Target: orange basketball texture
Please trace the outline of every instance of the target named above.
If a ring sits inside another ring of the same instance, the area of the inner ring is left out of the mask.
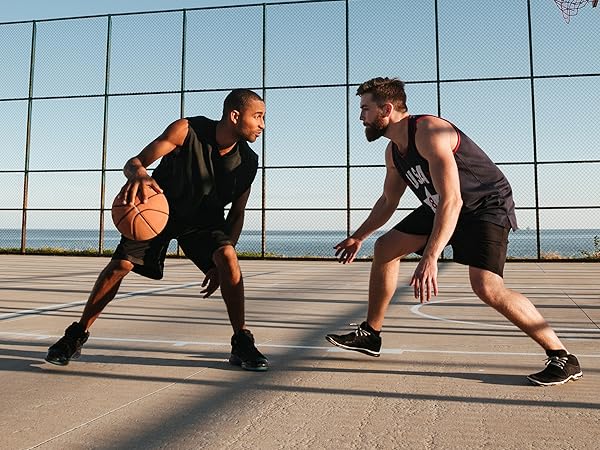
[[[128,204],[122,204],[122,200],[115,198],[112,205],[112,219],[117,229],[125,236],[130,239],[141,241],[153,238],[163,230],[167,223],[169,215],[169,208],[167,200],[164,194],[158,193],[145,185],[144,187],[147,198],[146,203],[141,203],[140,198],[136,196],[134,205]]]

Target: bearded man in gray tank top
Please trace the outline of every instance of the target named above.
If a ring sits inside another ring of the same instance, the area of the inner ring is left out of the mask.
[[[353,234],[335,246],[337,258],[343,263],[352,263],[366,238],[385,224],[396,210],[402,195],[408,186],[423,203],[392,229],[377,239],[370,276],[367,318],[355,331],[345,335],[327,334],[326,339],[336,346],[374,356],[380,356],[382,327],[385,313],[396,288],[401,257],[417,252],[422,256],[410,281],[416,299],[426,302],[438,293],[438,259],[446,245],[452,245],[454,261],[469,266],[469,278],[474,293],[483,301],[494,308],[528,335],[544,349],[548,357],[545,369],[527,377],[533,384],[546,386],[560,384],[581,378],[582,372],[577,358],[569,352],[536,308],[525,296],[506,287],[503,278],[509,231],[517,227],[511,187],[503,173],[471,139],[447,120],[429,115],[415,116],[408,113],[403,82],[397,79],[375,78],[360,85],[356,94],[360,96],[361,119],[368,140],[373,141],[383,136],[390,140],[385,151],[386,173],[383,191],[367,218]]]

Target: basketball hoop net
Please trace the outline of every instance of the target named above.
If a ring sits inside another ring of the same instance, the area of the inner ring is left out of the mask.
[[[589,3],[592,3],[592,7],[596,7],[598,3],[598,0],[554,0],[557,5],[561,11],[564,19],[566,23],[569,23],[571,17],[576,15],[579,11],[579,9],[585,6]]]

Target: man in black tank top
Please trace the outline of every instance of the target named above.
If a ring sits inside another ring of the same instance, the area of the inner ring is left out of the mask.
[[[385,152],[386,170],[383,193],[364,222],[352,235],[335,246],[337,256],[342,263],[352,263],[365,239],[389,220],[408,186],[423,204],[376,241],[369,285],[369,304],[367,318],[354,332],[343,335],[329,334],[326,339],[336,346],[379,357],[381,345],[380,333],[386,311],[397,285],[400,258],[413,253],[422,254],[421,259],[411,279],[415,298],[425,303],[438,293],[437,274],[437,260],[446,246],[451,244],[455,261],[469,266],[470,283],[476,295],[524,331],[546,351],[548,363],[543,371],[527,377],[535,385],[555,385],[580,378],[582,374],[577,358],[568,351],[532,303],[524,296],[505,287],[503,277],[509,231],[516,228],[516,218],[510,184],[500,170],[472,140],[450,122],[434,116],[412,116],[408,113],[404,85],[399,79],[375,78],[360,85],[357,92],[361,99],[361,116],[367,139],[372,141],[384,136],[390,140]]]
[[[252,151],[247,142],[255,142],[264,129],[265,104],[259,95],[246,89],[236,89],[225,98],[222,117],[218,122],[201,116],[175,120],[165,131],[125,165],[124,172],[128,180],[119,194],[124,204],[133,202],[137,195],[145,201],[144,184],[157,192],[164,192],[169,204],[169,220],[164,230],[155,238],[145,241],[133,241],[123,236],[110,262],[99,276],[87,302],[80,320],[68,327],[63,338],[49,348],[46,361],[59,365],[67,365],[70,359],[78,356],[89,335],[88,329],[116,294],[123,278],[131,271],[153,279],[162,279],[166,253],[172,239],[176,239],[187,257],[205,274],[202,293],[205,299],[220,287],[234,333],[231,339],[232,349],[229,362],[247,370],[264,371],[268,369],[268,360],[256,349],[253,334],[245,327],[243,282],[235,248],[243,226],[244,213],[258,165],[258,155]],[[161,157],[161,161],[150,177],[146,168]],[[223,215],[227,204],[231,204],[227,217]]]

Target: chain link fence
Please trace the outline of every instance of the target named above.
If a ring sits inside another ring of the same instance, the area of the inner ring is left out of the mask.
[[[595,175],[600,167],[600,130],[592,124],[600,112],[599,90],[600,64],[595,43],[596,15],[581,14],[567,26],[554,8],[539,1],[515,0],[510,9],[503,2],[482,1],[475,12],[470,1],[421,0],[320,0],[121,14],[7,23],[0,23],[0,122],[1,159],[0,164],[0,252],[34,253],[71,251],[105,255],[116,247],[119,237],[110,218],[110,204],[124,181],[122,165],[178,117],[198,115],[219,119],[224,97],[232,88],[252,88],[266,99],[267,111],[265,134],[253,146],[262,161],[248,205],[246,225],[237,249],[248,257],[333,257],[332,247],[360,225],[383,190],[385,142],[366,143],[360,121],[356,86],[374,76],[396,76],[406,81],[409,111],[444,116],[472,137],[502,169],[513,186],[520,229],[510,236],[509,259],[592,259],[600,257],[600,186]],[[407,192],[387,230],[418,204]],[[363,247],[363,258],[372,255],[373,237]]]

